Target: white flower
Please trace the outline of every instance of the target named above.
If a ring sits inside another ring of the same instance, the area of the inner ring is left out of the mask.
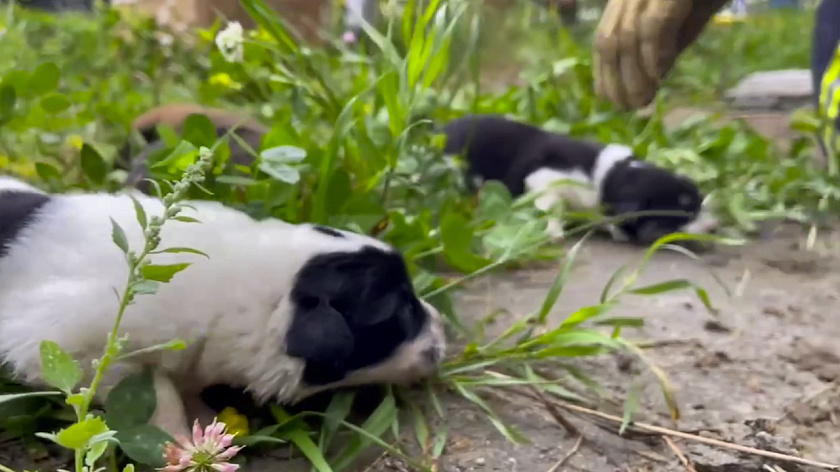
[[[226,27],[218,33],[215,40],[216,44],[224,58],[229,62],[238,62],[243,60],[243,29],[239,22],[234,21],[228,23]]]

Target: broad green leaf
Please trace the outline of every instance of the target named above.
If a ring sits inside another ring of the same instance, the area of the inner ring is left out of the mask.
[[[11,85],[3,84],[0,88],[0,123],[10,120],[14,114],[17,96],[15,89]]]
[[[89,449],[85,457],[85,464],[92,469],[96,462],[106,451],[111,441],[117,442],[114,438],[116,431],[110,430],[96,435],[90,439]]]
[[[140,202],[133,196],[129,196],[132,200],[135,209],[135,213],[138,223],[144,231],[147,227],[147,216],[144,208]]]
[[[188,161],[191,163],[197,159],[198,155],[198,148],[186,140],[181,140],[168,156],[151,165],[150,168],[155,169],[169,166],[177,161],[184,160]],[[186,165],[182,167],[186,168]]]
[[[160,283],[155,281],[149,280],[141,280],[133,285],[132,288],[135,293],[139,295],[148,295],[155,294],[159,288]]]
[[[56,436],[56,442],[61,445],[69,449],[76,450],[86,446],[91,439],[95,436],[109,431],[108,427],[102,419],[97,417],[92,417],[79,423],[76,423],[60,431]]]
[[[44,162],[38,162],[35,164],[36,172],[41,179],[47,182],[55,181],[57,182],[61,182],[62,176],[58,169],[57,169],[52,165],[48,163]]]
[[[129,248],[127,238],[124,231],[118,223],[111,217],[112,229],[112,240],[124,253],[128,253]]]
[[[195,113],[189,115],[184,122],[182,139],[191,143],[198,148],[202,146],[211,148],[217,140],[216,128],[212,121],[206,115]]]
[[[478,193],[478,204],[476,210],[476,217],[485,220],[500,220],[509,214],[511,210],[512,200],[509,190],[500,181],[489,181],[484,183]]]
[[[473,272],[482,268],[491,263],[488,260],[476,255],[472,252],[473,236],[473,230],[470,226],[470,222],[462,216],[453,212],[449,212],[443,218],[440,228],[441,237],[444,248],[444,256],[448,263],[452,264],[455,268],[468,273]]]
[[[151,370],[147,368],[139,372],[125,377],[110,391],[105,402],[106,421],[110,427],[118,431],[146,424],[153,414],[156,407],[156,399]]]
[[[270,162],[263,162],[258,165],[258,169],[275,179],[290,184],[296,184],[300,179],[300,172],[296,169],[287,165]]]
[[[153,254],[164,253],[189,253],[203,256],[209,259],[209,256],[205,253],[201,251],[195,249],[183,247],[172,247],[157,251],[154,251]]]
[[[142,464],[154,467],[161,467],[165,465],[163,446],[166,442],[174,442],[174,439],[165,432],[154,426],[146,424],[117,432],[116,437],[120,444],[120,447],[127,456],[134,461]]]
[[[40,103],[41,108],[48,113],[53,114],[57,114],[66,111],[73,104],[65,95],[58,93],[52,93],[41,98]]]
[[[61,74],[59,68],[55,63],[47,62],[39,65],[32,73],[29,79],[29,91],[36,96],[42,96],[55,90],[58,86]]]
[[[155,281],[164,283],[168,282],[179,272],[185,269],[191,265],[190,263],[177,263],[179,264],[159,265],[147,265],[142,267],[141,272],[144,278]]]
[[[108,171],[108,167],[106,163],[99,153],[92,146],[85,142],[82,146],[80,154],[81,166],[84,173],[93,183],[101,185],[105,180]],[[135,199],[135,209],[137,207]]]
[[[43,379],[49,384],[68,394],[81,380],[83,374],[76,361],[68,354],[60,348],[58,344],[52,341],[46,340],[41,342],[40,347],[40,353]]]
[[[260,154],[261,158],[265,161],[270,161],[274,163],[288,164],[291,163],[298,163],[304,160],[307,155],[306,150],[294,146],[282,145],[263,150]]]

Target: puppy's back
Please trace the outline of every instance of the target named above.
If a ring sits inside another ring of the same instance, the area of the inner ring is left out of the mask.
[[[130,172],[127,183],[148,194],[152,188],[141,180],[149,176],[146,163],[150,154],[163,146],[159,142],[160,137],[157,131],[157,125],[166,125],[178,132],[182,131],[187,118],[193,114],[203,114],[214,124],[217,136],[220,137],[235,127],[235,133],[256,152],[259,148],[262,138],[270,130],[253,117],[238,111],[207,107],[192,103],[173,103],[156,107],[138,116],[131,124],[132,130],[139,132],[149,147],[133,156],[130,142],[126,143],[120,151],[117,167]],[[230,160],[236,165],[250,166],[253,162],[253,156],[234,138],[228,141],[231,151]]]
[[[19,237],[20,233],[36,219],[39,211],[49,202],[50,197],[39,190],[21,181],[8,177],[0,177],[0,261],[4,257],[10,245]]]
[[[468,115],[447,123],[443,130],[447,138],[444,154],[462,154],[468,163],[468,182],[476,177],[486,180],[500,180],[515,194],[521,192],[521,180],[512,175],[525,160],[530,160],[534,149],[551,134],[535,126],[507,119],[497,115]]]
[[[226,130],[235,126],[241,130],[247,130],[257,133],[265,133],[269,130],[261,123],[249,115],[236,111],[207,107],[192,103],[172,103],[153,108],[135,118],[131,125],[132,129],[138,130],[148,142],[158,139],[156,128],[160,123],[172,127],[177,131],[181,130],[188,116],[192,114],[202,114],[208,117],[218,129]]]

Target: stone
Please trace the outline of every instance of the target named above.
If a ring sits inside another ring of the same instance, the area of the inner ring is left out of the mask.
[[[726,92],[725,97],[734,108],[745,110],[779,110],[790,111],[803,106],[814,104],[814,93],[810,69],[789,69],[787,70],[780,70],[756,72],[744,78],[734,87]]]

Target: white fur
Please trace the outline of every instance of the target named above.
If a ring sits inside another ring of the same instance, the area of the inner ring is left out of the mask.
[[[597,156],[592,174],[591,182],[597,190],[600,198],[601,187],[603,182],[610,170],[617,164],[633,157],[633,152],[631,148],[627,146],[618,144],[607,144]],[[641,161],[635,161],[632,165],[641,165]]]
[[[31,192],[44,193],[42,191],[26,183],[11,177],[7,176],[0,176],[0,192],[7,191],[26,191]]]
[[[633,157],[633,152],[630,147],[618,144],[609,144],[604,147],[596,158],[591,176],[581,169],[576,168],[565,170],[543,167],[525,177],[525,191],[539,194],[534,203],[539,210],[548,212],[562,201],[572,210],[581,211],[593,211],[600,205],[604,179],[617,164]],[[706,234],[717,228],[719,223],[704,205],[699,216],[681,229],[682,232],[697,234]],[[547,231],[553,239],[564,239],[563,222],[556,218],[549,220]],[[615,224],[606,224],[605,229],[609,231],[614,240],[625,241],[630,240]],[[633,161],[630,166],[641,167],[648,165],[640,161]],[[573,181],[575,184],[567,185],[559,183],[565,180]]]
[[[161,284],[156,295],[139,295],[124,313],[120,333],[128,333],[130,352],[181,338],[189,344],[185,351],[162,351],[114,364],[103,385],[102,393],[142,363],[156,367],[155,384],[162,403],[158,422],[174,435],[184,422],[181,401],[169,391],[179,392],[185,399],[214,383],[244,386],[260,399],[295,400],[322,389],[301,385],[302,361],[284,355],[285,337],[291,315],[289,296],[295,274],[314,255],[339,251],[356,251],[367,245],[391,250],[389,245],[369,237],[343,231],[345,238],[335,238],[313,230],[310,225],[294,225],[272,219],[260,221],[215,202],[193,200],[180,214],[198,219],[201,223],[167,222],[162,229],[160,248],[187,247],[207,253],[210,258],[187,253],[151,255],[152,264],[192,263],[167,284]],[[32,223],[23,229],[0,262],[0,359],[6,359],[16,375],[27,382],[40,383],[39,342],[52,339],[77,360],[90,379],[91,361],[101,356],[106,338],[113,325],[119,304],[115,291],[122,293],[128,274],[123,254],[111,239],[111,217],[124,229],[131,250],[140,252],[143,236],[128,195],[84,194],[54,196]],[[387,362],[353,374],[340,385],[371,381],[398,381],[400,376],[422,375],[417,355],[433,341],[444,345],[438,312],[426,304],[433,321],[415,341],[402,347]],[[160,200],[134,193],[150,218],[163,212]],[[6,178],[0,180],[0,188],[13,188]]]
[[[624,145],[608,144],[597,156],[591,175],[579,168],[564,170],[549,168],[541,168],[530,174],[525,179],[525,185],[526,191],[540,194],[535,200],[534,204],[539,210],[548,212],[562,201],[573,211],[592,211],[600,205],[603,182],[609,172],[616,164],[632,157],[632,149]],[[563,222],[556,218],[549,220],[548,232],[553,239],[560,239],[564,238]],[[616,240],[627,239],[616,226],[609,224],[607,228]],[[574,183],[566,185],[559,182],[567,180]]]

